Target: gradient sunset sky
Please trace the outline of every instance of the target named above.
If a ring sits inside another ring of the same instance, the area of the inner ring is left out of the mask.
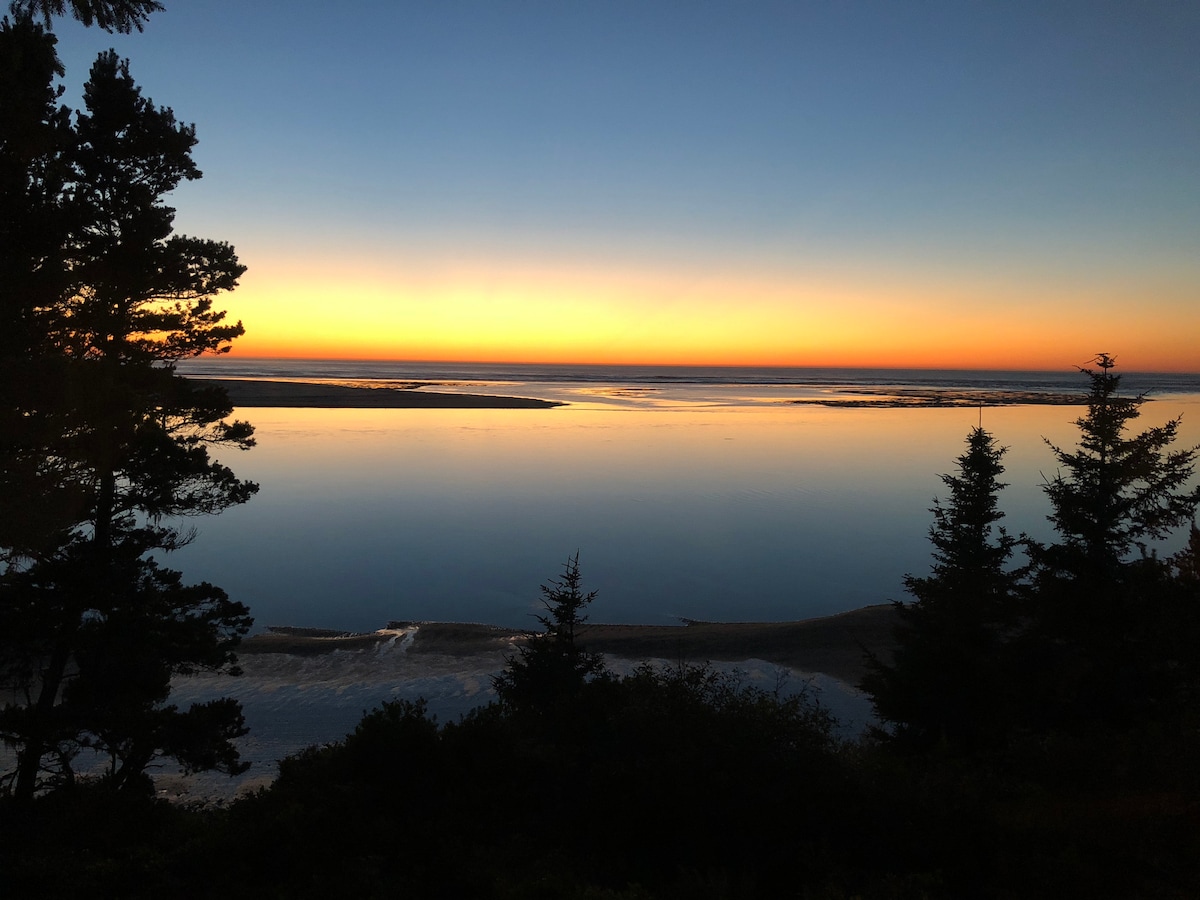
[[[176,192],[177,231],[233,242],[250,272],[220,304],[247,326],[236,355],[436,360],[1063,369],[1112,351],[1126,370],[1200,370],[1200,2],[653,2],[353,2],[300,4],[258,0],[165,0],[142,34],[119,36],[56,20],[70,106],[81,106],[81,86],[96,51],[115,46],[146,95],[197,126],[203,179]]]

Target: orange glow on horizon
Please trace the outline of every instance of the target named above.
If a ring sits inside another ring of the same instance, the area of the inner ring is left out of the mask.
[[[939,362],[913,361],[907,358],[874,358],[855,356],[830,356],[806,360],[734,357],[718,359],[682,355],[653,357],[597,358],[562,356],[546,353],[538,356],[506,355],[497,354],[474,357],[406,355],[340,352],[335,348],[329,352],[266,348],[261,350],[257,345],[252,353],[238,346],[226,356],[249,359],[416,363],[427,364],[628,366],[635,367],[671,366],[705,368],[881,369],[1039,372],[1070,371],[1090,365],[1096,353],[1077,353],[1074,360],[1064,361],[1069,354],[1057,356],[1052,362],[1011,363],[996,358],[991,364],[976,359],[960,362],[951,357]],[[1160,362],[1156,356],[1149,361],[1132,362],[1132,354],[1116,354],[1119,370],[1171,374],[1200,374],[1200,365]]]
[[[344,263],[340,272],[313,265],[307,269],[290,260],[254,266],[237,292],[222,299],[231,319],[243,319],[248,333],[233,345],[238,357],[567,364],[743,366],[948,369],[1057,370],[1087,364],[1099,350],[1113,353],[1126,371],[1200,372],[1200,311],[1191,299],[1186,281],[1152,286],[1157,308],[1171,310],[1171,322],[1130,315],[1145,285],[990,283],[982,279],[835,272],[765,277],[742,273],[691,273],[483,264],[396,270],[363,260]]]

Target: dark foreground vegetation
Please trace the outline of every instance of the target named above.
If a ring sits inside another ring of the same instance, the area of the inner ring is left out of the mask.
[[[155,561],[190,539],[178,517],[218,512],[249,499],[256,490],[209,456],[209,447],[248,448],[254,441],[219,387],[192,386],[174,374],[176,360],[225,349],[242,331],[212,308],[212,296],[234,287],[243,269],[229,245],[174,235],[165,194],[200,175],[190,157],[195,131],[140,96],[125,62],[103,53],[90,74],[81,115],[60,107],[54,39],[43,23],[65,11],[106,28],[138,30],[159,5],[149,0],[18,0],[0,29],[0,730],[7,755],[0,776],[0,897],[934,898],[1115,897],[1194,898],[1200,894],[1200,539],[1195,524],[1194,449],[1174,449],[1177,421],[1130,435],[1143,398],[1121,396],[1111,356],[1096,357],[1076,450],[1051,448],[1059,473],[1045,484],[1057,539],[1045,546],[999,527],[1003,448],[982,428],[971,433],[944,502],[935,500],[931,573],[908,578],[894,658],[870,658],[865,682],[883,726],[860,742],[842,743],[815,698],[751,690],[705,666],[642,670],[615,678],[579,631],[593,595],[584,593],[577,554],[544,590],[543,626],[495,679],[497,701],[453,723],[435,723],[420,704],[396,703],[371,711],[345,740],[286,759],[273,786],[223,807],[187,808],[156,800],[148,771],[167,760],[187,771],[241,772],[236,740],[246,732],[238,703],[224,699],[182,710],[169,703],[172,677],[205,668],[236,674],[235,646],[251,624],[247,609],[210,584],[190,585]],[[1154,545],[1193,520],[1185,550],[1160,557]],[[80,755],[106,761],[102,776],[81,776]]]
[[[707,667],[643,668],[619,679],[573,638],[589,597],[581,592],[577,560],[569,560],[563,578],[547,586],[545,627],[496,679],[498,701],[441,727],[419,705],[401,701],[376,708],[344,740],[286,759],[273,786],[222,808],[186,809],[95,781],[52,792],[19,810],[11,800],[3,805],[2,865],[8,896],[73,896],[84,886],[101,896],[526,898],[1192,897],[1200,886],[1196,721],[1181,709],[1135,731],[1105,725],[1024,733],[999,746],[964,754],[944,743],[921,749],[885,736],[848,745],[833,738],[830,718],[810,697],[752,690]]]

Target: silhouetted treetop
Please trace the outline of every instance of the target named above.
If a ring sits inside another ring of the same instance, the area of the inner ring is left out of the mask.
[[[1043,485],[1053,509],[1049,517],[1061,539],[1060,555],[1079,565],[1106,568],[1119,564],[1133,548],[1163,538],[1192,519],[1200,499],[1200,487],[1187,487],[1192,477],[1199,447],[1173,449],[1180,423],[1178,417],[1134,435],[1126,434],[1130,423],[1139,416],[1145,395],[1121,396],[1121,377],[1113,372],[1116,358],[1100,352],[1094,361],[1099,371],[1081,367],[1080,371],[1090,379],[1087,413],[1075,422],[1081,432],[1078,448],[1065,451],[1047,440],[1061,471]]]
[[[141,32],[151,13],[164,10],[162,4],[153,0],[12,0],[11,9],[15,15],[25,14],[34,17],[40,17],[47,27],[51,27],[53,17],[69,14],[87,27],[94,25],[106,31],[127,34],[135,30]]]
[[[509,659],[505,670],[492,680],[500,701],[517,709],[533,709],[544,713],[575,697],[587,679],[601,675],[605,670],[602,654],[585,651],[576,643],[577,629],[587,621],[585,609],[595,598],[596,592],[583,593],[578,553],[566,560],[562,577],[540,587],[545,614],[535,616],[545,631],[531,637],[527,644],[519,648],[517,655]]]

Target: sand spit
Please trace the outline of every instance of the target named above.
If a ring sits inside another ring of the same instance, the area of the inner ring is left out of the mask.
[[[305,382],[231,379],[214,380],[198,378],[198,382],[224,387],[235,407],[344,408],[383,408],[398,409],[421,408],[458,409],[541,409],[564,405],[558,402],[538,399],[455,393],[424,392],[418,389],[398,389],[390,387],[361,387]]]
[[[687,621],[678,626],[590,624],[580,629],[579,640],[589,649],[630,660],[663,659],[684,662],[762,660],[793,669],[823,673],[852,684],[864,675],[867,651],[890,659],[896,618],[892,604],[882,604],[825,617],[795,622],[769,623],[720,623]],[[409,653],[462,657],[477,657],[503,653],[527,638],[528,632],[489,625],[468,623],[394,622],[378,632],[358,634],[319,629],[276,627],[247,639],[238,650],[242,654],[280,653],[298,656],[312,656],[337,651],[369,649],[402,636],[411,637]]]
[[[904,388],[845,388],[840,393],[856,395],[850,398],[838,397],[795,399],[787,402],[802,405],[817,405],[842,408],[924,408],[987,407],[1029,405],[1045,405],[1066,406],[1087,404],[1086,395],[1081,393],[1060,393],[1020,390],[999,390],[979,391],[944,389]]]

